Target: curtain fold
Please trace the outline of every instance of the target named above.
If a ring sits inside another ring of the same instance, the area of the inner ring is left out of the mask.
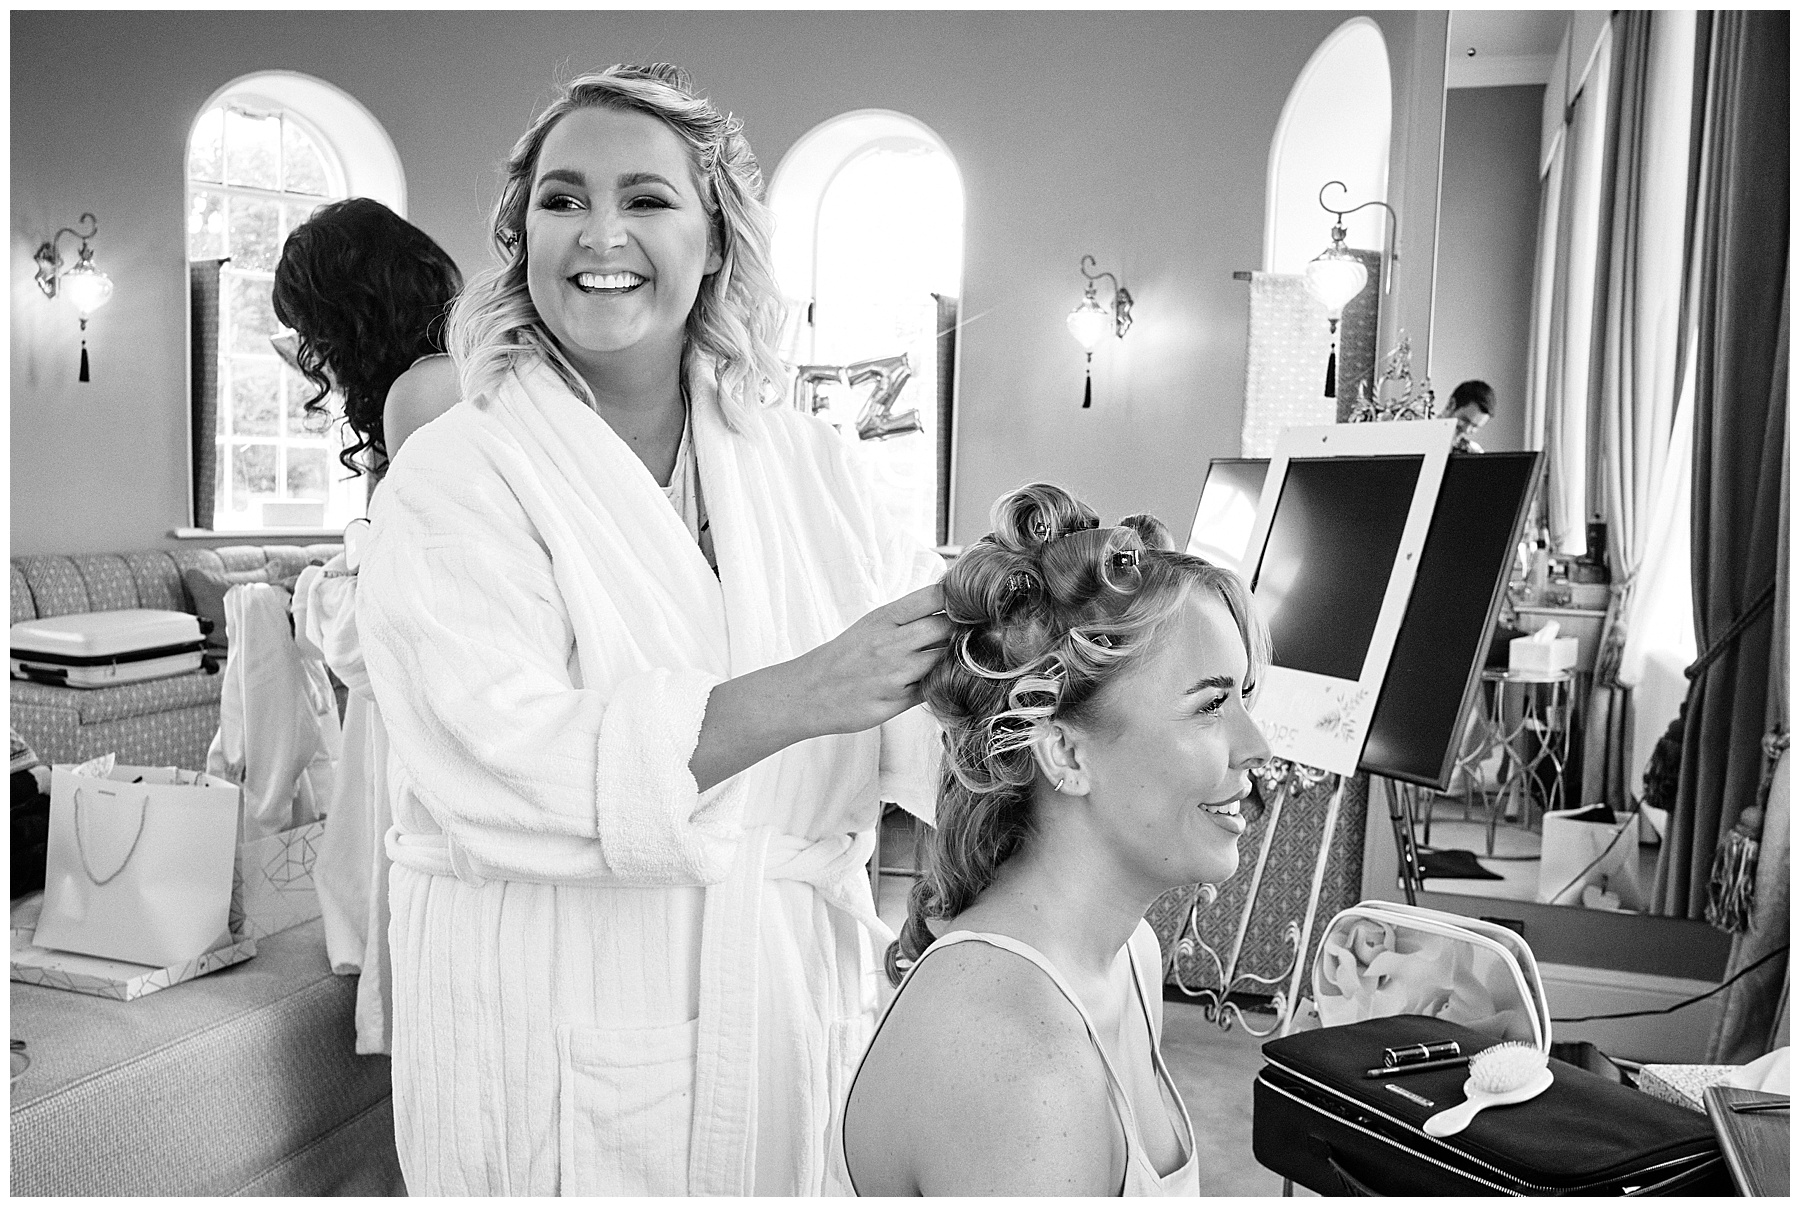
[[[1648,558],[1668,541],[1670,525],[1684,517],[1655,507],[1667,478],[1686,469],[1673,439],[1680,376],[1681,322],[1693,83],[1695,13],[1626,11],[1615,14],[1602,226],[1590,384],[1588,493],[1607,528],[1613,591],[1589,704],[1580,801],[1630,809],[1635,671],[1621,665],[1628,634],[1642,626],[1652,601],[1640,582]],[[1673,709],[1656,721],[1660,728],[1674,717]]]
[[[1706,1058],[1709,1063],[1745,1064],[1774,1048],[1787,999],[1788,956],[1774,954],[1789,944],[1791,895],[1788,672],[1790,648],[1788,623],[1790,594],[1788,511],[1782,508],[1777,544],[1777,573],[1768,699],[1769,735],[1765,740],[1765,753],[1775,755],[1771,766],[1766,769],[1767,796],[1758,795],[1762,814],[1751,917],[1747,929],[1735,937],[1726,970],[1727,979],[1767,958],[1763,964],[1727,990]],[[1789,498],[1790,461],[1784,449],[1780,497]]]
[[[1602,227],[1613,38],[1610,28],[1603,32],[1588,77],[1567,112],[1566,127],[1555,159],[1560,160],[1559,191],[1555,198],[1556,218],[1539,240],[1553,239],[1554,255],[1540,258],[1541,275],[1534,289],[1546,315],[1541,364],[1534,363],[1530,379],[1543,392],[1532,423],[1542,422],[1546,472],[1544,512],[1553,551],[1576,556],[1585,551],[1585,527],[1590,511],[1587,475],[1597,282]]]
[[[218,451],[213,437],[217,429],[218,397],[220,270],[226,259],[209,259],[190,262],[190,448],[192,479],[193,526],[202,529],[213,529]]]
[[[1691,320],[1696,330],[1691,542],[1695,629],[1701,654],[1691,669],[1678,786],[1653,892],[1655,912],[1693,918],[1704,916],[1713,858],[1720,841],[1754,801],[1764,770],[1771,655],[1777,621],[1772,604],[1785,499],[1788,210],[1788,13],[1727,11],[1700,16],[1700,43],[1707,47],[1696,235],[1690,269]]]

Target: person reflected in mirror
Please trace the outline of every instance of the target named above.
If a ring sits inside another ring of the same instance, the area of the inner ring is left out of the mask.
[[[1482,448],[1472,437],[1492,416],[1496,402],[1495,391],[1485,381],[1470,379],[1457,385],[1451,395],[1443,417],[1456,419],[1458,427],[1451,451],[1459,452],[1482,453]]]
[[[848,1091],[839,1147],[848,1189],[863,1195],[1198,1194],[1202,1182],[1192,1124],[1160,1054],[1162,958],[1145,910],[1166,890],[1198,882],[1217,885],[1236,870],[1251,773],[1271,752],[1249,710],[1269,642],[1237,575],[1170,548],[1165,529],[1146,516],[1103,527],[1093,510],[1053,484],[1031,484],[1001,498],[992,509],[992,530],[951,565],[943,587],[954,635],[924,684],[924,697],[945,731],[932,856],[911,895],[909,920],[889,956],[889,977],[900,985]]]
[[[452,258],[427,233],[372,198],[353,198],[323,205],[288,235],[275,271],[272,297],[275,315],[291,331],[273,338],[278,352],[302,377],[307,421],[324,427],[335,413],[349,433],[339,459],[352,475],[378,486],[392,459],[413,431],[453,407],[460,395],[445,341],[449,306],[462,287],[463,276]],[[365,1055],[391,1052],[391,995],[385,838],[391,819],[385,784],[385,732],[369,684],[355,622],[358,543],[369,522],[357,518],[345,529],[345,548],[318,568],[307,567],[294,586],[293,619],[302,647],[316,649],[343,687],[341,744],[327,811],[331,821],[319,843],[314,874],[330,964],[336,973],[357,974],[355,1051]]]
[[[702,95],[677,66],[620,64],[564,83],[512,147],[490,227],[498,263],[470,283],[451,313],[450,341],[465,401],[412,436],[374,500],[357,613],[370,675],[390,735],[395,1137],[409,1192],[434,1195],[813,1195],[823,1191],[832,1100],[876,1021],[875,957],[886,943],[867,872],[884,800],[928,814],[938,731],[915,705],[950,625],[940,614],[942,559],[895,521],[830,425],[791,407],[777,344],[784,308],[773,274],[763,176],[739,120]]]

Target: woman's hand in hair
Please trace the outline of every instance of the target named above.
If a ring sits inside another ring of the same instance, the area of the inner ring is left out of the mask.
[[[702,792],[789,745],[826,734],[855,733],[874,728],[920,702],[920,682],[935,663],[952,630],[944,616],[942,587],[935,583],[872,610],[835,638],[797,658],[726,681],[713,688],[689,768]]]
[[[944,604],[942,585],[934,583],[868,612],[836,638],[788,664],[794,671],[795,702],[806,721],[807,736],[838,733],[854,733],[873,728],[920,702],[920,682],[937,660],[953,629],[942,613]]]

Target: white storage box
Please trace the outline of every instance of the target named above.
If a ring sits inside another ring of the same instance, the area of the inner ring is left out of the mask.
[[[15,624],[10,629],[10,668],[12,676],[72,687],[102,687],[186,673],[202,667],[204,636],[199,618],[181,610],[125,609],[36,619]]]

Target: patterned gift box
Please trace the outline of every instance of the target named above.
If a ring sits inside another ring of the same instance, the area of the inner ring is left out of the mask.
[[[10,922],[11,980],[124,1001],[128,1001],[254,957],[257,950],[256,939],[234,934],[231,942],[179,964],[160,968],[37,947],[31,944],[42,899],[41,891],[14,905]]]
[[[1638,1088],[1652,1096],[1699,1113],[1705,1114],[1704,1092],[1707,1087],[1724,1082],[1742,1066],[1734,1065],[1676,1064],[1644,1064],[1636,1075]]]
[[[318,849],[326,822],[322,819],[248,843],[240,844],[235,869],[229,918],[232,935],[254,939],[264,938],[320,916],[321,910],[313,878]]]

